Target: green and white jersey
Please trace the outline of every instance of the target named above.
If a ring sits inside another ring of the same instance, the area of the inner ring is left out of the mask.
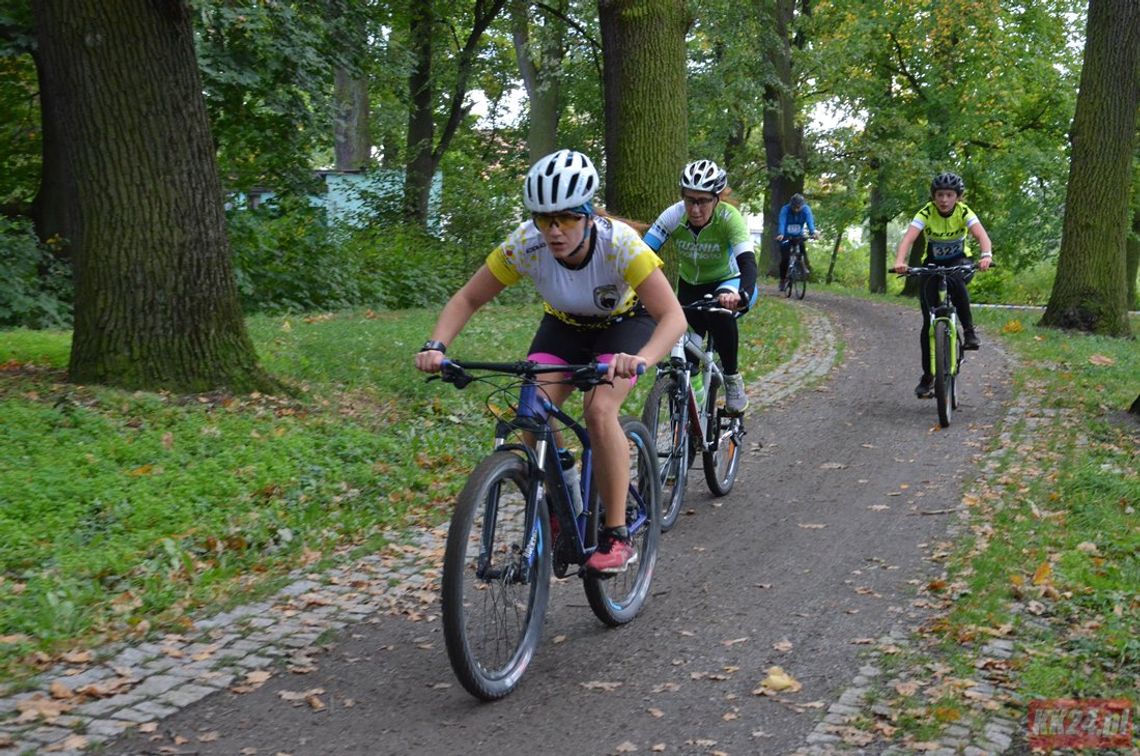
[[[726,202],[718,203],[710,222],[698,231],[692,230],[682,200],[662,212],[645,235],[645,241],[656,253],[670,238],[678,249],[679,271],[682,280],[691,284],[715,283],[737,277],[741,274],[736,256],[753,251],[753,241],[743,216],[737,208]]]
[[[957,203],[949,216],[942,216],[934,202],[928,202],[915,216],[910,224],[923,232],[926,248],[926,257],[935,261],[946,260],[963,255],[970,258],[970,252],[966,244],[969,227],[979,222],[978,218],[968,206],[961,202]]]

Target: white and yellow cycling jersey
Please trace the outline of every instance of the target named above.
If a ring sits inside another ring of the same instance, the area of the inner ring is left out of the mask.
[[[517,283],[524,277],[530,278],[544,301],[545,311],[571,324],[592,325],[631,312],[638,302],[635,290],[655,269],[663,267],[663,262],[632,228],[622,222],[595,215],[588,256],[580,267],[572,268],[555,259],[532,220],[524,222],[486,258],[486,264],[497,280],[507,286]]]

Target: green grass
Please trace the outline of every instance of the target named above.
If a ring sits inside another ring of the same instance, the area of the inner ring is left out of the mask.
[[[396,312],[351,312],[303,317],[254,317],[248,325],[265,367],[292,388],[291,397],[202,395],[180,396],[71,385],[65,381],[69,333],[9,331],[0,336],[0,538],[0,680],[17,680],[57,652],[151,631],[182,629],[190,612],[213,610],[273,589],[288,571],[318,554],[323,558],[380,546],[384,529],[439,523],[450,514],[450,503],[472,465],[489,450],[492,427],[485,408],[486,391],[475,386],[463,391],[426,379],[412,367],[412,355],[430,332],[436,311],[411,310]],[[485,307],[452,347],[453,355],[489,360],[522,358],[537,323],[537,306]],[[742,320],[742,370],[752,380],[786,360],[804,336],[793,307],[777,301]],[[637,415],[650,381],[642,380],[625,409]]]

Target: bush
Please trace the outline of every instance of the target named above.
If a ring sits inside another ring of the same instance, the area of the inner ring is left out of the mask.
[[[364,303],[378,303],[382,296],[380,277],[344,244],[344,233],[327,227],[323,211],[298,201],[285,201],[278,205],[250,210],[236,210],[230,214],[229,230],[238,289],[246,312],[274,313],[335,310],[348,308]]]
[[[34,329],[69,328],[71,324],[73,293],[70,264],[53,253],[63,242],[54,239],[47,244],[39,243],[30,220],[16,220],[0,217],[0,327],[22,327]]]

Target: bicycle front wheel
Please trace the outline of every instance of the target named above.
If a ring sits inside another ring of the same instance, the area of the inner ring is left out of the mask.
[[[689,437],[689,419],[687,396],[681,393],[680,383],[674,375],[668,375],[658,379],[649,392],[642,414],[642,420],[655,442],[661,490],[662,511],[661,520],[661,531],[666,532],[675,525],[682,508],[689,466],[695,455],[695,450]]]
[[[934,345],[936,351],[935,358],[935,395],[937,404],[940,426],[944,428],[950,425],[953,408],[953,376],[951,368],[951,341],[949,328],[945,321],[937,321],[935,325],[935,332]]]
[[[802,300],[806,296],[807,275],[802,266],[802,262],[797,265],[793,286],[795,290],[795,295],[797,299]]]
[[[484,459],[471,474],[457,500],[448,535],[442,577],[442,619],[448,658],[458,679],[469,693],[485,701],[504,697],[515,689],[538,647],[548,598],[551,566],[549,520],[546,506],[535,507],[536,523],[527,523],[528,496],[531,484],[529,462],[513,452],[499,451]]]
[[[706,438],[707,450],[703,452],[703,465],[706,482],[711,493],[718,497],[727,495],[733,488],[739,465],[739,444],[743,431],[743,423],[741,417],[725,415],[723,403],[719,402],[720,380],[713,380],[710,384],[706,407],[709,417],[708,433]]]
[[[623,417],[621,421],[630,452],[630,483],[626,503],[626,523],[639,558],[625,572],[610,576],[603,576],[587,573],[584,587],[591,609],[602,622],[610,626],[618,626],[629,622],[640,612],[648,598],[651,580],[654,573],[660,536],[660,483],[653,439],[645,425],[632,417]],[[600,528],[605,517],[598,517]]]

